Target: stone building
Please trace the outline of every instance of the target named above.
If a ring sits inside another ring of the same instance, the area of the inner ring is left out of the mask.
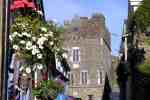
[[[1,98],[2,93],[1,95],[2,91],[1,92],[2,88],[1,90],[2,87],[2,78],[1,80],[2,76],[2,61],[1,63],[2,57],[2,18],[3,8],[2,3],[3,5],[3,0],[1,0],[0,3],[0,49],[1,47],[0,52],[0,73],[1,71],[0,76],[0,90],[1,88],[0,93],[0,100]]]
[[[112,85],[116,85],[117,84],[116,80],[117,82],[117,69],[119,62],[119,57],[117,56],[113,56],[112,54],[112,66],[110,71],[111,75],[111,80],[112,78],[111,82],[112,80]]]
[[[101,100],[103,93],[104,86],[105,82],[105,77],[106,73],[109,77],[110,75],[109,70],[111,66],[111,57],[110,38],[110,34],[107,29],[105,25],[105,19],[103,15],[99,14],[95,13],[97,14],[93,14],[91,18],[86,17],[82,17],[76,16],[70,21],[65,21],[65,26],[64,24],[65,30],[63,37],[64,35],[64,48],[68,51],[67,55],[67,59],[71,70],[68,76],[70,80],[68,90],[68,95],[78,97],[82,99],[83,100]]]

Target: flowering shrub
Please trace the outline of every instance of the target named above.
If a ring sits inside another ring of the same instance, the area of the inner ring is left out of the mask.
[[[30,64],[40,63],[45,64],[47,64],[53,57],[54,59],[54,53],[59,59],[64,51],[61,46],[62,44],[61,40],[63,40],[59,37],[61,37],[61,33],[63,32],[61,27],[59,27],[55,24],[51,22],[52,23],[47,23],[38,19],[39,18],[25,17],[17,17],[11,27],[11,33],[9,36],[12,48],[14,49],[16,53],[19,58],[23,59]]]
[[[33,87],[32,94],[33,96],[37,96],[39,99],[44,100],[48,100],[48,96],[49,97],[53,100],[57,97],[58,94],[63,92],[64,91],[64,87],[57,83],[56,81],[52,80],[47,80],[45,81],[41,81],[40,85],[38,87],[34,88]]]

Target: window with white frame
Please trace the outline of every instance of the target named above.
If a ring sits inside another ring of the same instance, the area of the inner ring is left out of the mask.
[[[69,84],[72,85],[74,84],[74,76],[72,72],[69,72],[68,74]]]
[[[81,71],[80,76],[81,85],[82,84],[88,84],[88,71]]]
[[[105,43],[104,42],[103,38],[100,38],[100,42],[101,46]]]
[[[79,63],[80,61],[80,51],[79,47],[73,47],[72,50],[72,59],[73,63]]]
[[[103,71],[104,70],[100,69],[98,70],[97,70],[98,82],[98,84],[103,84]]]

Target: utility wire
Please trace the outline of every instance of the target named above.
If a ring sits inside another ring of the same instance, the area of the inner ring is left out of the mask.
[[[122,36],[115,33],[111,33],[111,36],[118,37],[122,38]]]

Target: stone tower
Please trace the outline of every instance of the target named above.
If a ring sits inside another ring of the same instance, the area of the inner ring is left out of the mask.
[[[67,60],[68,60],[69,65],[71,68],[70,75],[69,73],[68,77],[70,80],[68,90],[68,95],[82,98],[82,100],[101,100],[102,95],[105,82],[105,77],[106,73],[108,73],[111,66],[111,59],[110,38],[110,34],[107,29],[105,25],[105,19],[103,15],[101,14],[95,13],[97,14],[93,14],[91,18],[85,17],[81,17],[77,16],[75,17],[70,21],[65,21],[65,31],[63,37],[64,35],[64,47],[68,52]]]

